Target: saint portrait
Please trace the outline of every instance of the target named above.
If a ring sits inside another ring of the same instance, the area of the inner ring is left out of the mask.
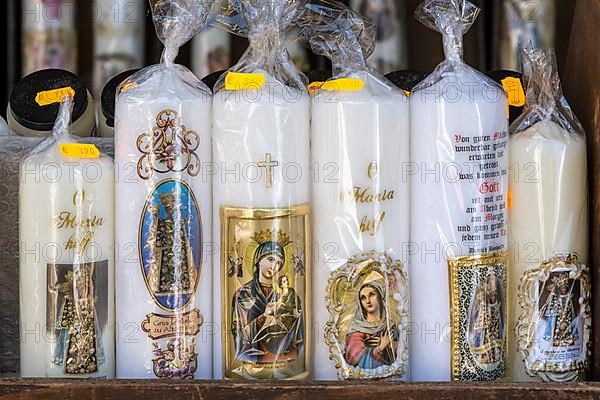
[[[328,296],[327,309],[331,314],[325,330],[325,341],[330,351],[330,357],[335,363],[340,379],[358,379],[398,377],[404,375],[407,356],[407,338],[401,328],[402,324],[408,322],[408,280],[400,261],[392,259],[390,254],[371,251],[350,258],[345,265],[334,271],[329,279],[327,288]]]
[[[373,369],[383,365],[391,365],[396,358],[398,331],[394,325],[390,326],[387,316],[384,289],[375,281],[362,284],[357,294],[356,304],[358,305],[352,322],[346,334],[346,342],[345,359],[349,365],[366,369]]]
[[[269,240],[259,244],[254,253],[252,265],[254,269],[251,280],[240,287],[234,295],[231,305],[231,331],[233,336],[235,349],[235,358],[241,361],[260,363],[270,363],[290,361],[296,360],[304,344],[304,321],[301,300],[291,284],[291,278],[283,271],[286,259],[285,244],[275,240]]]

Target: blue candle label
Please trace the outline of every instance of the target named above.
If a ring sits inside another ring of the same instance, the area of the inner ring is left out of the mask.
[[[344,265],[333,272],[328,282],[327,291],[327,307],[330,317],[325,329],[324,339],[329,349],[331,359],[335,365],[340,379],[367,379],[401,377],[407,370],[408,356],[408,338],[406,329],[409,325],[409,301],[408,276],[401,262],[393,259],[390,254],[371,251],[351,258]]]
[[[591,346],[591,315],[590,300],[591,296],[589,268],[580,262],[576,254],[558,255],[536,267],[527,270],[521,278],[518,293],[519,305],[522,312],[518,319],[516,327],[517,346],[525,365],[525,369],[528,375],[551,381],[565,381],[585,379],[587,370],[590,366]]]
[[[451,378],[456,381],[490,381],[501,380],[506,377],[507,329],[507,253],[494,253],[485,255],[457,257],[449,260],[451,340]]]
[[[201,246],[203,239],[199,206],[192,190],[185,182],[173,179],[166,179],[158,184],[150,194],[142,212],[138,245],[140,250],[141,270],[148,292],[157,306],[165,312],[158,314],[151,313],[141,324],[141,329],[152,339],[153,365],[153,373],[160,378],[193,379],[197,366],[197,356],[195,336],[199,333],[203,318],[197,309],[190,310],[200,278],[202,257]]]
[[[223,354],[223,370],[225,378],[266,379],[306,379],[310,373],[310,299],[310,228],[309,215],[310,209],[307,204],[285,209],[257,209],[221,207],[221,240],[223,248],[221,264],[222,272],[223,292],[221,305],[224,349]]]

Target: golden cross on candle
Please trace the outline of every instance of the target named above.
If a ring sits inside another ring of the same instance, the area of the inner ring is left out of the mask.
[[[275,167],[279,166],[279,162],[272,160],[272,157],[270,153],[265,153],[265,160],[256,162],[259,168],[265,168],[266,172],[266,187],[271,188],[274,181],[273,172]]]

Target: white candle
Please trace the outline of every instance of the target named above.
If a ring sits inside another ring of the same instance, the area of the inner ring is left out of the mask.
[[[20,265],[21,375],[25,377],[114,377],[114,253],[114,205],[113,201],[114,171],[112,159],[106,156],[93,159],[69,158],[59,151],[59,146],[75,142],[71,136],[51,137],[38,146],[21,164],[20,203]]]
[[[416,91],[411,97],[411,157],[415,171],[411,178],[411,242],[415,247],[411,259],[411,301],[412,321],[416,330],[411,337],[411,372],[414,380],[451,380],[451,345],[456,332],[452,331],[450,311],[458,307],[468,308],[469,304],[458,303],[450,304],[449,288],[457,290],[457,285],[451,286],[449,280],[449,262],[462,256],[495,253],[506,250],[505,207],[507,188],[507,131],[506,98],[499,87],[485,96],[480,88],[470,100],[465,84],[460,80],[460,101],[449,101],[450,93],[444,94],[438,101],[425,99],[427,93],[442,93],[458,77],[454,75],[426,89]],[[498,270],[505,280],[506,264]],[[482,265],[481,272],[494,261]],[[475,289],[465,285],[460,290]],[[483,150],[483,146],[489,146],[489,150]],[[464,327],[465,322],[461,320],[460,325]]]
[[[506,319],[507,251],[506,216],[508,154],[507,150],[508,128],[507,99],[501,87],[462,62],[462,34],[467,31],[477,15],[478,9],[467,1],[440,2],[436,0],[427,0],[417,11],[421,21],[436,28],[444,33],[446,61],[437,67],[434,73],[416,87],[410,98],[411,116],[411,252],[411,307],[413,331],[411,337],[411,378],[420,381],[474,380],[493,380],[505,378],[506,370]]]
[[[211,108],[209,89],[183,66],[163,64],[146,68],[125,81],[117,98],[115,116],[115,155],[118,177],[116,188],[116,238],[118,254],[116,283],[118,336],[117,347],[117,378],[212,378],[211,291],[211,180],[204,167],[211,162],[210,116]]]
[[[23,76],[42,69],[52,68],[65,69],[76,73],[77,61],[77,50],[75,32],[75,2],[71,0],[25,0],[23,4],[23,50],[22,54],[23,70]]]
[[[586,264],[588,260],[588,218],[586,145],[584,136],[564,129],[550,119],[545,119],[523,131],[512,135],[510,141],[511,172],[515,174],[511,180],[512,206],[509,211],[511,261],[510,308],[512,315],[513,329],[516,323],[523,326],[515,336],[511,337],[512,379],[519,381],[584,379],[586,370],[581,366],[588,356],[590,340],[589,311],[589,273],[586,268],[587,285],[583,279],[571,279],[582,270],[575,268],[566,282],[570,290],[562,309],[568,310],[572,304],[574,314],[559,312],[558,318],[567,318],[577,328],[563,334],[551,318],[552,308],[544,305],[554,292],[559,295],[560,285],[553,289],[553,279],[570,272],[553,261],[563,260],[565,255],[576,254],[580,263]],[[525,309],[522,296],[527,296],[528,291],[520,289],[520,282],[540,280],[534,290],[532,308]],[[565,369],[566,364],[572,361],[580,364],[567,373],[552,373],[551,368]],[[552,261],[545,271],[539,271],[547,261]],[[532,318],[532,325],[527,324],[526,319],[521,322],[521,318]],[[527,349],[527,373],[523,351]],[[565,339],[557,342],[559,336]],[[545,366],[535,365],[546,362]]]
[[[213,102],[213,128],[214,160],[218,173],[214,186],[214,237],[219,239],[219,251],[214,258],[215,271],[213,285],[215,326],[220,327],[221,340],[215,340],[214,357],[214,377],[238,379],[300,379],[308,376],[310,369],[310,277],[309,164],[309,98],[305,92],[287,87],[261,69],[253,72],[265,77],[265,83],[260,88],[249,90],[221,90],[215,94]],[[279,322],[289,330],[289,334],[273,333],[273,340],[264,337],[263,333],[276,331]]]
[[[313,178],[312,191],[314,225],[315,261],[313,272],[313,296],[315,329],[315,379],[403,377],[408,378],[408,336],[403,330],[408,326],[408,260],[403,251],[408,243],[409,225],[409,198],[408,181],[401,178],[403,165],[409,161],[409,106],[407,97],[382,78],[360,71],[348,76],[364,81],[365,87],[358,91],[332,91],[319,90],[312,100],[312,123],[311,134]],[[380,307],[386,318],[379,318],[379,329],[375,323],[375,336],[384,336],[379,331],[398,333],[389,335],[391,343],[376,354],[363,350],[365,329],[356,331],[343,322],[349,317],[354,321],[355,315],[361,304],[356,298],[358,290],[370,283],[383,290]],[[343,291],[334,290],[337,279],[356,279]],[[327,310],[338,302],[345,304],[346,310],[339,314]],[[379,264],[372,273],[373,263],[364,262],[371,259]],[[353,340],[353,331],[359,340]],[[332,325],[325,328],[330,320]]]
[[[94,72],[94,81],[97,98],[100,94],[102,89],[109,79],[121,72],[142,66],[144,54],[145,20],[146,3],[144,0],[94,0],[94,51],[95,55]]]

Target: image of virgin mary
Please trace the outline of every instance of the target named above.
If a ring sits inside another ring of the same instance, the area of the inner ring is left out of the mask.
[[[384,290],[376,281],[362,284],[357,294],[356,304],[358,305],[352,322],[346,334],[345,358],[347,363],[352,366],[364,369],[373,369],[385,365],[392,365],[396,359],[398,335],[397,326],[389,326],[385,304]]]
[[[231,308],[232,320],[232,334],[234,341],[236,359],[247,362],[266,363],[271,363],[279,361],[292,361],[296,360],[304,345],[304,322],[300,299],[293,288],[289,288],[289,281],[286,275],[279,279],[279,290],[274,288],[274,278],[282,269],[285,262],[285,252],[283,247],[279,242],[269,241],[259,245],[254,253],[253,260],[254,271],[252,279],[237,290],[233,297]]]

